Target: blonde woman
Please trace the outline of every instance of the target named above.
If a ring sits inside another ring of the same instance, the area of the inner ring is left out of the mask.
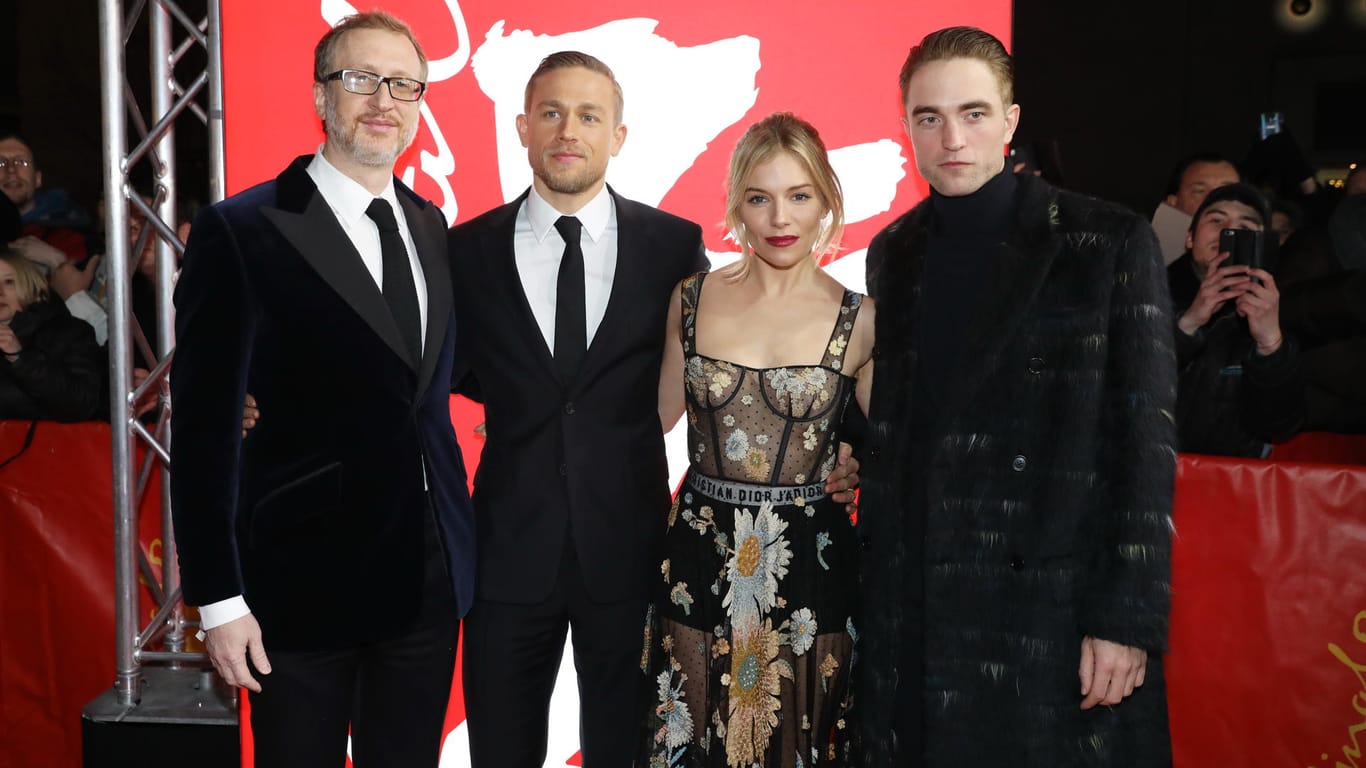
[[[51,298],[47,283],[34,265],[16,251],[0,251],[0,419],[34,419],[76,422],[95,418],[102,399],[104,356],[89,325],[71,316],[63,303]]]
[[[751,127],[740,140],[731,158],[725,222],[743,250],[739,261],[723,269],[686,278],[673,293],[660,386],[661,420],[670,425],[687,409],[690,469],[670,513],[658,588],[646,629],[645,670],[653,691],[641,766],[825,766],[849,762],[851,724],[844,721],[856,631],[852,613],[857,561],[855,532],[843,505],[828,498],[822,483],[836,463],[840,425],[852,398],[864,403],[871,388],[873,308],[867,297],[848,291],[816,265],[819,257],[836,247],[843,223],[841,190],[820,137],[811,125],[788,113],[775,113]]]

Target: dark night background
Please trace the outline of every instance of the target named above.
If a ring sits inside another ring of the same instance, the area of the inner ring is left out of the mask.
[[[1016,0],[1012,49],[1017,63],[1017,99],[1023,110],[1018,142],[1057,141],[1068,187],[1127,204],[1147,214],[1162,196],[1168,171],[1179,157],[1197,151],[1218,151],[1240,161],[1253,141],[1260,112],[1278,110],[1315,166],[1338,169],[1366,156],[1366,0],[1148,0],[1142,3],[1099,3],[1094,0]],[[99,97],[98,6],[95,0],[23,0],[0,3],[0,127],[20,129],[33,144],[48,187],[66,188],[80,204],[92,210],[101,190]],[[185,120],[178,124],[181,197],[201,203],[207,195],[204,132]],[[127,60],[134,90],[146,103],[146,20],[135,29]],[[182,64],[182,81],[191,79],[203,65],[198,51]],[[181,5],[196,20],[203,15],[203,0],[185,0]],[[1292,2],[1308,5],[1308,14],[1296,17],[1289,10]]]

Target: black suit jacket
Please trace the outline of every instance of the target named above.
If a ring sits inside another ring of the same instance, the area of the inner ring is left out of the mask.
[[[456,334],[441,212],[396,182],[398,196],[424,271],[429,303],[424,353],[421,361],[410,361],[381,292],[306,171],[311,155],[296,159],[276,180],[251,188],[203,211],[196,220],[175,294],[177,345],[172,373],[172,505],[186,602],[198,606],[243,593],[261,625],[267,647],[289,649],[335,646],[398,633],[416,617],[421,596],[424,516],[434,509],[460,613],[471,604],[473,579],[473,511],[447,405]],[[249,391],[261,404],[264,417],[246,440],[240,436],[243,397]]]
[[[707,267],[699,226],[612,193],[618,224],[617,265],[607,309],[574,381],[562,381],[523,291],[513,251],[515,219],[526,196],[451,229],[450,242],[461,336],[460,362],[471,366],[473,376],[457,380],[457,388],[484,400],[487,436],[476,478],[474,500],[478,522],[478,598],[500,602],[533,603],[547,599],[555,583],[567,535],[572,537],[589,595],[602,602],[643,596],[658,570],[657,550],[670,500],[663,440],[658,415],[658,383],[669,299],[672,289],[684,277]]]

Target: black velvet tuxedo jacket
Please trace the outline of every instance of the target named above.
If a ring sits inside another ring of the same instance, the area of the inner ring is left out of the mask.
[[[606,312],[574,380],[561,381],[551,350],[536,323],[516,267],[513,242],[516,216],[527,195],[451,229],[450,244],[460,327],[460,362],[473,370],[456,381],[457,388],[485,402],[487,439],[476,475],[474,500],[478,522],[478,599],[525,604],[546,600],[555,584],[567,537],[571,537],[590,597],[603,603],[643,596],[658,574],[657,546],[663,533],[670,498],[662,433],[658,415],[658,382],[670,294],[681,278],[707,267],[698,225],[612,193],[618,224],[617,264]]]
[[[395,181],[397,192],[425,277],[429,305],[423,359],[411,361],[380,290],[305,170],[312,156],[298,157],[276,180],[253,187],[203,211],[195,221],[175,295],[177,344],[172,372],[172,501],[185,600],[200,606],[242,593],[259,621],[267,648],[310,649],[349,644],[399,633],[416,617],[421,596],[424,516],[434,509],[460,614],[472,603],[474,552],[473,514],[462,459],[449,418],[449,388],[456,333],[441,212]],[[247,391],[256,396],[264,415],[248,437],[241,438],[241,407]]]

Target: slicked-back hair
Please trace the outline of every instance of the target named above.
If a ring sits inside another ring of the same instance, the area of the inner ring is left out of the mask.
[[[524,96],[524,113],[530,114],[532,93],[536,80],[543,75],[556,70],[579,67],[604,76],[612,83],[614,95],[614,126],[620,125],[623,121],[624,101],[623,91],[610,67],[599,59],[589,54],[578,51],[559,51],[544,57],[528,79]]]
[[[334,56],[343,37],[349,32],[359,30],[380,30],[402,35],[410,41],[416,51],[421,67],[419,79],[426,81],[428,69],[428,59],[409,26],[398,18],[384,11],[371,11],[345,16],[321,38],[315,47],[314,62],[314,80],[321,83],[326,75],[334,71]],[[384,75],[389,73],[376,73]]]
[[[49,289],[48,282],[34,264],[17,251],[10,249],[0,250],[0,260],[11,266],[16,273],[16,291],[22,309],[49,297]]]
[[[930,62],[962,58],[979,60],[985,63],[995,76],[1003,99],[1003,106],[1008,107],[1013,103],[1014,64],[1004,45],[994,36],[976,27],[957,26],[942,29],[929,34],[917,45],[911,48],[900,72],[899,79],[902,106],[905,105],[910,80],[919,69]]]
[[[742,261],[737,277],[747,271],[752,254],[743,232],[740,213],[746,199],[747,181],[756,167],[784,152],[790,153],[802,164],[823,204],[829,209],[830,223],[815,244],[812,256],[818,257],[837,247],[844,225],[844,209],[842,187],[829,159],[827,149],[817,131],[811,124],[789,112],[776,112],[749,127],[738,142],[731,156],[728,178],[725,225],[741,245]]]

